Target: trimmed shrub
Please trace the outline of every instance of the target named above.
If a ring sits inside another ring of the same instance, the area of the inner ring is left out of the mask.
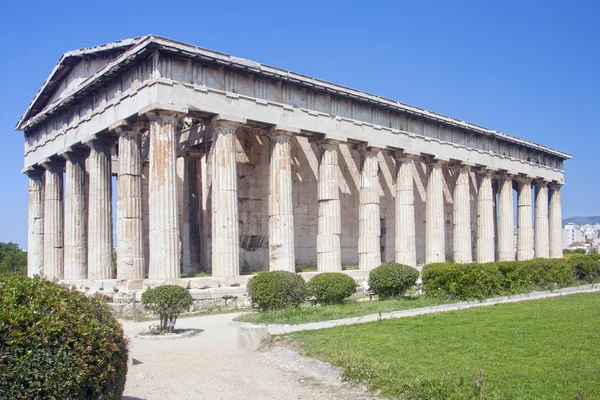
[[[535,288],[543,288],[549,286],[566,287],[579,281],[588,282],[594,282],[600,279],[600,260],[594,257],[579,255],[572,255],[563,259],[536,259],[525,261],[500,262],[481,264],[474,263],[470,264],[440,263],[426,265],[423,270],[423,283],[427,294],[435,296],[447,296],[462,300],[481,299],[493,296],[527,292]]]
[[[158,315],[160,320],[159,330],[163,332],[169,330],[168,322],[172,320],[173,326],[170,328],[174,328],[175,323],[180,313],[188,311],[193,303],[193,299],[188,290],[180,286],[174,285],[164,285],[148,289],[142,295],[142,302],[146,309]]]
[[[410,287],[414,286],[419,275],[417,270],[409,266],[393,263],[385,263],[370,271],[369,276],[369,285],[373,293],[377,295],[379,299],[383,299],[391,297],[402,296]]]
[[[112,315],[104,297],[100,295],[90,297],[38,277],[32,279],[21,275],[0,275],[0,399],[121,399],[127,374],[128,344],[121,326]]]
[[[322,273],[315,276],[307,282],[307,291],[309,296],[314,296],[317,302],[321,304],[339,304],[343,303],[345,298],[349,297],[356,292],[356,284],[353,278],[345,274],[338,272],[331,272],[327,273]]]
[[[260,311],[279,309],[289,307],[298,307],[306,300],[306,284],[304,280],[301,276],[291,272],[285,271],[273,271],[267,272],[260,272],[249,280],[248,284],[248,288],[251,299],[252,307]]]

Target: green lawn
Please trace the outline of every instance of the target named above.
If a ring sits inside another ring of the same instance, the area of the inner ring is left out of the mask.
[[[289,336],[299,343],[308,355],[345,367],[345,377],[360,381],[390,397],[432,399],[504,398],[509,399],[573,399],[582,391],[588,399],[600,399],[600,293],[571,295],[558,298],[492,306],[322,330],[295,333]],[[483,394],[473,395],[473,384],[480,370],[484,373]],[[459,391],[462,376],[465,383]]]
[[[429,298],[425,296],[413,297],[408,296],[400,299],[361,301],[352,301],[339,305],[328,305],[312,307],[304,306],[297,309],[292,308],[258,313],[251,313],[242,315],[236,318],[237,321],[267,324],[295,324],[328,320],[359,316],[395,311],[418,308],[449,303],[452,300],[437,298]]]

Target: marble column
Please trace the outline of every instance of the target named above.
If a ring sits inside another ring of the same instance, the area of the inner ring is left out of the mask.
[[[64,239],[63,182],[64,160],[60,159],[46,160],[43,165],[45,169],[44,206],[44,251],[43,255],[44,265],[43,273],[46,278],[52,280],[59,280],[63,279],[64,273]]]
[[[550,258],[550,244],[549,221],[548,198],[548,186],[546,181],[536,181],[535,189],[535,258]],[[562,226],[561,231],[560,239],[562,243]]]
[[[87,254],[88,248],[87,237],[88,233],[87,226],[87,204],[88,200],[87,191],[87,180],[86,175],[85,160],[87,156],[87,151],[73,149],[73,150],[62,154],[66,160],[66,166],[65,171],[66,181],[64,219],[65,219],[64,232],[64,280],[78,280],[87,279],[88,274],[87,265]]]
[[[396,156],[396,187],[395,210],[395,262],[415,268],[417,264],[416,257],[415,222],[414,195],[414,171],[413,160],[418,159],[418,156],[399,152]]]
[[[531,178],[525,177],[517,177],[518,186],[517,201],[518,206],[517,223],[517,259],[520,261],[528,260],[532,259],[534,254],[533,233],[533,218]]]
[[[149,248],[150,252],[149,271],[148,275],[149,279],[178,279],[180,275],[180,253],[178,207],[176,163],[177,157],[177,141],[176,132],[178,113],[170,111],[152,111],[146,114],[150,122],[150,144],[149,161],[150,165],[149,194],[149,231]]]
[[[503,175],[498,178],[499,191],[498,206],[498,222],[497,226],[498,238],[498,261],[515,261],[514,236],[514,214],[512,177]]]
[[[453,194],[453,244],[454,260],[458,263],[472,263],[472,246],[471,223],[470,183],[470,166],[463,166],[455,169],[455,184]]]
[[[119,147],[117,189],[117,279],[145,279],[145,265],[143,244],[142,197],[142,154],[141,135],[145,129],[145,125],[134,125],[130,126],[123,126],[116,129],[119,134]]]
[[[277,129],[270,132],[270,161],[268,206],[269,226],[269,270],[282,270],[295,272],[295,252],[292,186],[291,153],[290,139],[293,134],[287,131]]]
[[[495,227],[494,198],[491,173],[488,169],[479,173],[478,201],[477,206],[478,217],[477,222],[477,262],[482,263],[495,262]]]
[[[44,169],[36,165],[24,172],[28,175],[28,234],[27,257],[27,275],[30,277],[43,274],[44,270],[44,208]]]
[[[184,161],[183,192],[183,204],[182,223],[183,227],[182,244],[182,269],[184,273],[195,274],[200,272],[200,245],[201,241],[200,226],[201,192],[200,163],[201,152],[198,150],[188,150],[183,156]]]
[[[212,276],[217,277],[228,277],[240,275],[239,252],[239,225],[238,202],[238,179],[236,155],[236,130],[243,122],[215,118],[212,123],[213,133],[212,166],[213,170],[212,179]]]
[[[444,195],[443,191],[444,183],[444,176],[442,168],[443,162],[438,160],[428,163],[428,177],[426,193],[426,247],[425,264],[441,262],[445,262],[445,234],[444,211]]]
[[[561,185],[553,184],[550,187],[549,214],[549,232],[550,250],[549,252],[550,258],[563,258],[562,218],[561,191]]]
[[[361,152],[361,157],[359,219],[359,236],[358,240],[359,270],[371,270],[381,265],[381,241],[380,208],[379,177],[378,149],[364,148]]]
[[[319,144],[320,149],[318,195],[318,224],[317,247],[317,267],[319,272],[330,272],[342,270],[341,259],[341,214],[339,188],[338,141],[326,141]]]
[[[89,184],[88,201],[88,280],[114,279],[113,256],[113,238],[112,205],[111,158],[113,141],[106,138],[98,138],[86,143],[90,148],[90,153],[87,164]]]

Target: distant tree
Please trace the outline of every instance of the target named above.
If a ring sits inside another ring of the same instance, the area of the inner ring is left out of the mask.
[[[26,252],[22,251],[16,243],[9,242],[9,243],[0,242],[0,273],[15,273],[26,274],[27,256]]]

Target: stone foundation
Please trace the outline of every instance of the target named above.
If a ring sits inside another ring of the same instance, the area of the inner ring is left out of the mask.
[[[147,318],[153,316],[145,310],[141,301],[142,293],[149,288],[164,285],[178,285],[188,289],[194,301],[189,313],[202,311],[221,310],[230,310],[241,309],[250,307],[250,298],[247,288],[247,284],[252,275],[243,275],[235,277],[219,278],[208,277],[165,280],[154,280],[150,279],[138,280],[65,280],[60,282],[89,295],[100,294],[107,297],[109,306],[113,309],[117,318],[133,318],[133,297],[135,292],[136,300],[136,310],[137,318]],[[354,278],[357,285],[357,291],[362,290],[360,284],[364,279],[368,279],[368,271],[351,270],[342,272]],[[319,272],[307,272],[298,274],[307,282]]]

